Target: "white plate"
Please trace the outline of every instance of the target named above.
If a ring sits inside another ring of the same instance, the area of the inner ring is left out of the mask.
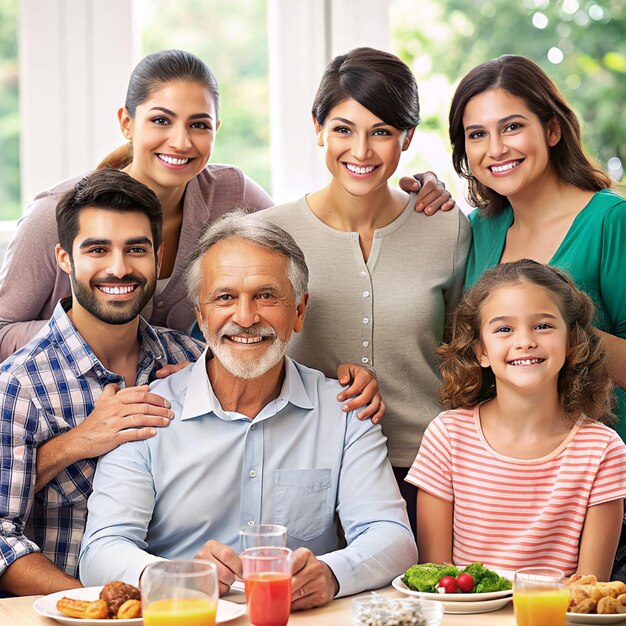
[[[512,596],[483,601],[469,602],[449,602],[441,601],[445,614],[462,614],[483,613],[496,611],[502,608],[512,600]]]
[[[566,615],[568,624],[583,624],[598,625],[619,623],[626,620],[626,614],[590,614],[574,613],[568,612]]]
[[[59,622],[68,626],[99,626],[110,623],[115,626],[138,626],[142,624],[142,618],[124,620],[112,620],[106,619],[90,620],[67,617],[60,613],[56,608],[56,603],[64,596],[80,600],[93,601],[97,600],[102,587],[97,586],[70,590],[53,593],[36,600],[33,605],[34,610],[42,616],[54,619]],[[220,624],[237,618],[246,613],[246,606],[219,599],[216,620]]]
[[[448,603],[471,602],[479,602],[503,598],[512,596],[512,590],[506,590],[494,592],[478,593],[460,593],[444,594],[425,592],[421,592],[412,590],[402,582],[403,575],[395,578],[392,582],[392,586],[397,590],[408,595],[414,595],[426,599],[444,601]]]

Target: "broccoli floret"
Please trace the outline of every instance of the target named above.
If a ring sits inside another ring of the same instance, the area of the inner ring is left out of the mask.
[[[475,582],[474,593],[480,593],[491,592],[511,589],[512,585],[509,580],[499,575],[495,572],[486,568],[478,561],[467,566],[463,571],[471,575]]]
[[[406,586],[415,591],[435,593],[439,580],[444,576],[451,576],[456,577],[461,571],[453,565],[440,565],[429,563],[428,564],[414,565],[407,570],[401,580]]]

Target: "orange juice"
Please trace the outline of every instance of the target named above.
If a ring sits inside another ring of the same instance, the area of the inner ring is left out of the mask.
[[[517,626],[565,626],[566,614],[569,597],[568,590],[556,590],[515,592],[513,598]]]
[[[215,626],[216,620],[216,603],[210,599],[200,598],[178,598],[176,599],[164,599],[155,601],[143,609],[143,626]]]

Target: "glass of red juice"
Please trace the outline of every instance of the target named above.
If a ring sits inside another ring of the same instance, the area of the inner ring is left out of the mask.
[[[291,549],[284,547],[258,547],[244,550],[240,555],[243,565],[243,573],[249,621],[254,626],[284,626],[288,623],[291,603]]]

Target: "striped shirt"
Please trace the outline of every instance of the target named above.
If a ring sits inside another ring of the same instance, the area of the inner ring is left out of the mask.
[[[39,550],[68,575],[76,576],[78,555],[86,518],[86,501],[92,490],[92,480],[97,459],[87,459],[70,465],[35,495],[37,447],[84,421],[91,412],[103,388],[112,382],[124,387],[123,378],[105,368],[73,326],[63,306],[68,300],[57,305],[51,319],[35,338],[0,365],[0,576],[16,559]],[[176,331],[154,329],[140,318],[139,335],[141,346],[138,362],[136,385],[143,385],[155,379],[154,373],[163,366],[196,359],[201,352],[200,346],[190,338]]]
[[[547,456],[534,459],[511,458],[498,453],[489,446],[481,430],[478,407],[442,412],[429,426],[406,480],[434,496],[454,503],[453,524],[453,560],[457,565],[480,561],[493,568],[514,570],[527,566],[552,566],[571,574],[576,571],[580,538],[588,507],[626,497],[626,446],[613,430],[599,423],[586,423],[574,426],[565,440]]]

